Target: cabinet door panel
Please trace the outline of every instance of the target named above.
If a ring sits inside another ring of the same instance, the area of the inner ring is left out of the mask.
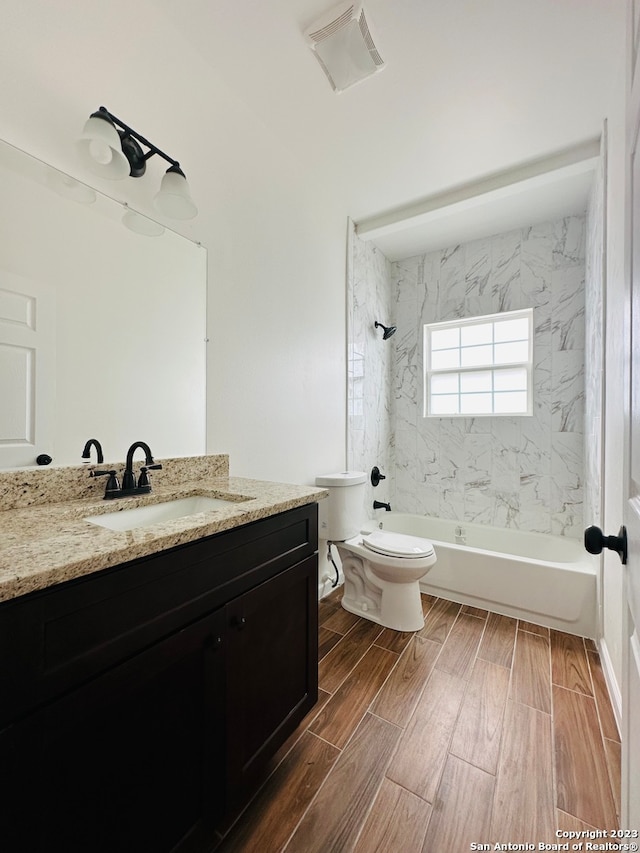
[[[228,735],[227,739],[229,788],[236,799],[252,785],[269,756],[278,748],[317,700],[317,557],[313,556],[227,604],[227,699]]]
[[[59,700],[34,717],[41,737],[42,783],[35,802],[31,800],[31,812],[42,820],[43,851],[62,849],[67,853],[98,853],[187,850],[197,838],[204,839],[211,833],[213,822],[222,810],[223,750],[222,721],[213,701],[222,688],[223,664],[217,663],[216,642],[225,627],[221,611],[188,627]]]
[[[15,853],[31,853],[45,849],[43,825],[38,808],[42,802],[43,792],[41,787],[42,767],[42,732],[35,719],[35,715],[0,732],[0,850]]]

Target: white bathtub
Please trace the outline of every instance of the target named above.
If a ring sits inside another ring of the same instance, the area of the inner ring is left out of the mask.
[[[488,527],[472,523],[463,523],[424,516],[385,511],[375,523],[383,529],[420,536],[433,542],[438,560],[420,584],[423,592],[593,639],[597,636],[597,561],[583,549],[581,541],[570,538]]]

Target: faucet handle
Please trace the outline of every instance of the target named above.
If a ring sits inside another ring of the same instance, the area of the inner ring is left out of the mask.
[[[104,475],[108,476],[105,492],[105,499],[117,496],[116,493],[120,493],[121,489],[120,483],[118,479],[116,470],[95,470],[91,472],[91,476],[99,476]]]
[[[138,488],[150,486],[150,482],[149,477],[147,473],[150,470],[157,470],[162,469],[162,464],[156,463],[158,464],[154,464],[146,466],[141,466],[139,479],[138,480]]]

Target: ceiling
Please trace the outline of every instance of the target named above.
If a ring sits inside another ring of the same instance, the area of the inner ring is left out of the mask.
[[[398,260],[549,221],[566,216],[583,214],[586,210],[601,149],[601,139],[596,138],[547,158],[479,180],[372,218],[361,220],[355,228],[360,239],[370,241],[392,261]]]
[[[596,146],[619,79],[624,27],[624,0],[381,0],[365,0],[364,7],[386,69],[337,95],[304,41],[302,31],[334,4],[329,0],[215,0],[151,0],[236,97],[240,98],[280,144],[342,194],[351,219],[362,224],[360,235],[375,242],[391,258],[490,233],[585,208],[594,153],[586,153],[584,169],[553,167],[557,152],[583,150],[586,143]],[[537,176],[522,178],[531,162],[539,165]],[[499,193],[491,186],[495,175],[503,176]],[[387,218],[390,228],[369,227]],[[486,180],[487,192],[477,191]],[[421,208],[424,222],[415,219]],[[545,178],[544,162],[551,164]]]
[[[25,2],[4,0],[5,24],[0,66],[6,85],[1,95],[4,137],[71,174],[78,174],[72,138],[90,110],[103,103],[173,153],[179,152],[203,211],[196,224],[186,223],[185,233],[206,242],[225,227],[231,205],[241,222],[246,213],[278,222],[272,208],[286,206],[292,183],[311,198],[307,210],[313,213],[314,191],[323,196],[318,205],[357,222],[361,236],[376,241],[389,255],[419,251],[422,240],[449,244],[477,236],[477,228],[503,229],[503,224],[575,211],[588,192],[588,174],[566,173],[586,144],[599,140],[604,122],[624,101],[624,0],[363,0],[368,20],[385,70],[336,95],[305,41],[303,31],[333,5],[328,0],[139,0],[135,26],[121,26],[131,7],[125,0],[87,4],[87,13],[79,14],[76,0]],[[151,181],[129,189],[130,201],[144,211]],[[576,154],[558,168],[559,151]]]

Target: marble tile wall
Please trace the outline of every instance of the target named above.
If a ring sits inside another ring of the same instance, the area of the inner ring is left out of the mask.
[[[585,458],[584,519],[585,525],[594,524],[602,527],[602,418],[604,375],[603,305],[604,287],[604,233],[606,186],[605,159],[602,155],[597,168],[587,209],[586,224],[585,326],[586,339],[589,343],[588,356],[585,362]]]
[[[349,459],[367,471],[373,458],[370,451],[394,464],[394,476],[388,480],[387,491],[395,510],[578,537],[583,529],[585,350],[585,217],[569,217],[389,264],[393,301],[392,323],[399,328],[395,336],[385,343],[394,345],[390,399],[386,399],[386,351],[362,346],[362,335],[373,311],[385,305],[382,291],[386,265],[377,251],[354,236],[352,255],[352,342],[363,354],[362,372],[381,376],[379,391],[367,402],[366,390],[362,423],[350,418],[353,454]],[[532,417],[422,418],[422,327],[426,323],[530,307],[534,307],[534,413]],[[385,411],[392,420],[392,429],[385,426]]]
[[[375,464],[387,478],[374,490],[368,479],[362,518],[374,518],[373,499],[391,502],[394,494],[394,447],[392,401],[392,371],[394,366],[395,336],[383,342],[382,331],[374,326],[375,320],[389,326],[394,308],[391,287],[391,264],[383,254],[370,244],[360,240],[351,229],[348,249],[349,257],[347,281],[348,351],[348,424],[347,459],[349,470],[370,472]]]

